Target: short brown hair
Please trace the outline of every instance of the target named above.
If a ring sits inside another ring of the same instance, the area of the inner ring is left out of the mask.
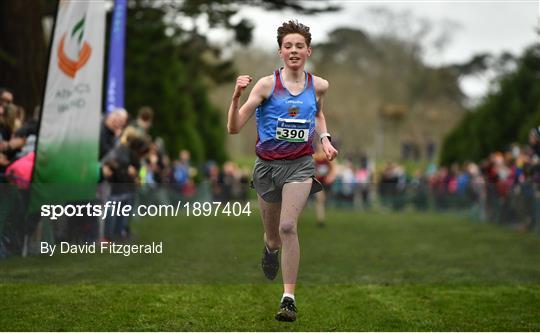
[[[279,47],[281,48],[283,39],[286,35],[296,33],[302,35],[305,39],[307,45],[309,48],[311,41],[311,35],[309,27],[300,23],[296,20],[289,20],[288,22],[284,22],[281,27],[277,28],[277,39]]]
[[[154,113],[152,108],[148,106],[143,106],[138,110],[138,114],[137,117],[145,121],[152,121]]]

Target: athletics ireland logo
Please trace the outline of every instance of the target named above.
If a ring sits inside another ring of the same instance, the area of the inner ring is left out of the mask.
[[[289,116],[294,117],[296,117],[299,111],[299,107],[295,106],[291,106],[290,108],[289,106],[288,113],[289,111]]]
[[[85,25],[85,17],[84,17],[76,23],[68,37],[66,32],[64,33],[61,38],[59,43],[57,52],[58,56],[58,66],[67,76],[74,78],[77,71],[82,68],[86,64],[90,57],[92,49],[87,41],[83,42],[83,38]]]

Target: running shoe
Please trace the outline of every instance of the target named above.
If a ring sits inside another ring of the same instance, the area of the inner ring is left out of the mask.
[[[279,269],[279,249],[273,252],[269,252],[266,246],[264,246],[262,259],[261,263],[262,269],[266,278],[270,280],[274,280],[276,276]]]
[[[280,310],[278,312],[275,317],[278,321],[290,322],[294,322],[296,319],[297,310],[295,305],[295,301],[292,298],[288,297],[284,297],[282,301],[280,306]]]

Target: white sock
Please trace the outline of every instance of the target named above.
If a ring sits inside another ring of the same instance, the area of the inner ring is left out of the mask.
[[[284,293],[282,297],[281,302],[283,302],[283,299],[286,297],[292,298],[294,302],[295,300],[295,296],[293,295],[294,294]]]
[[[266,244],[265,244],[267,252],[270,253],[274,254],[275,253],[279,250],[279,248],[274,250],[270,250]]]

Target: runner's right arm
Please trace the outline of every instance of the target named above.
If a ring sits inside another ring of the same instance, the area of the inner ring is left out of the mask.
[[[273,84],[273,76],[262,77],[254,86],[246,102],[239,108],[239,100],[241,95],[247,86],[251,83],[252,79],[249,75],[242,75],[237,78],[236,84],[228,114],[228,122],[227,127],[229,134],[237,134],[243,127],[253,114],[255,110],[264,100],[272,88]]]

